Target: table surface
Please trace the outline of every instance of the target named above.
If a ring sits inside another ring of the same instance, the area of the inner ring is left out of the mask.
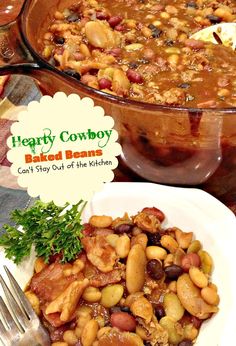
[[[40,92],[33,81],[27,77],[19,76],[12,76],[6,87],[2,102],[0,99],[0,125],[5,127],[5,138],[9,133],[10,123],[16,118],[16,110],[19,110],[14,106],[22,106],[26,105],[33,100],[38,100],[41,96]],[[11,194],[11,190],[19,191],[19,187],[16,181],[16,178],[11,175],[9,169],[10,165],[0,150],[0,163],[1,167],[0,186],[4,190],[0,191],[0,210],[1,212],[1,198],[5,199],[10,197],[11,204],[14,199]],[[6,24],[15,19],[20,11],[22,4],[25,0],[0,0],[0,25]],[[143,181],[143,179],[139,177],[132,172],[120,162],[118,167],[115,171],[115,181]],[[225,202],[236,215],[236,195],[234,196],[230,196]],[[0,220],[6,216],[0,213]],[[26,196],[23,200],[28,203],[28,199]],[[17,198],[22,202],[22,196],[18,193],[21,198]],[[16,199],[15,207],[19,207]],[[27,193],[22,191],[22,194],[26,194]]]

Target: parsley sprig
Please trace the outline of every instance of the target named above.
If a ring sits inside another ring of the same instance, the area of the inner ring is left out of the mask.
[[[12,260],[17,264],[30,255],[32,245],[34,245],[37,256],[42,256],[47,263],[50,257],[59,253],[62,257],[61,262],[65,263],[74,259],[81,250],[82,246],[80,239],[82,238],[82,232],[83,227],[81,221],[81,215],[86,203],[81,200],[80,202],[68,209],[68,203],[63,207],[58,207],[52,202],[46,204],[38,201],[31,207],[25,210],[14,210],[11,214],[11,219],[15,224],[15,226],[8,225],[4,225],[5,232],[0,238],[0,244],[4,249],[6,257]]]

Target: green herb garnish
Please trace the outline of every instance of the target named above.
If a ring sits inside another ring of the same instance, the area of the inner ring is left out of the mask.
[[[52,202],[46,204],[38,201],[31,207],[26,210],[14,210],[11,214],[11,220],[15,223],[15,227],[8,225],[3,226],[6,232],[0,236],[0,246],[4,246],[5,256],[18,264],[26,257],[30,255],[32,245],[34,245],[37,256],[42,256],[47,263],[50,257],[60,253],[62,257],[61,262],[67,262],[76,258],[77,254],[81,251],[82,247],[81,240],[83,227],[81,221],[81,214],[86,204],[82,200],[68,209],[68,204],[63,207],[58,207]],[[19,226],[24,230],[19,230]],[[78,210],[79,205],[80,209]]]

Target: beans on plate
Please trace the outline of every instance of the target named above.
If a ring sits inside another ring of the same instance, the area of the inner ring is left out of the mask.
[[[199,246],[200,242],[194,238],[194,234],[175,227],[169,228],[164,228],[165,214],[157,208],[145,208],[135,215],[130,217],[127,213],[122,217],[113,218],[106,215],[91,215],[89,222],[84,225],[84,235],[82,239],[83,249],[73,262],[63,264],[59,261],[59,257],[52,259],[50,263],[44,263],[41,258],[35,260],[35,271],[26,292],[26,296],[50,333],[52,346],[79,346],[104,346],[111,345],[140,346],[144,345],[159,346],[189,346],[194,344],[200,331],[201,324],[218,311],[219,297],[216,286],[211,281],[211,274],[213,267],[213,260],[209,254]],[[188,243],[186,248],[186,238]]]

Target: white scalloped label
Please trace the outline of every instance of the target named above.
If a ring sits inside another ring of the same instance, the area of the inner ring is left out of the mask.
[[[34,101],[30,103],[25,111],[19,113],[18,120],[11,127],[12,136],[9,137],[7,143],[10,148],[7,157],[12,164],[11,169],[12,174],[17,176],[19,185],[27,189],[30,196],[35,197],[39,196],[43,202],[53,201],[58,205],[63,205],[67,202],[74,204],[82,199],[87,201],[91,199],[94,193],[102,189],[104,183],[113,181],[114,175],[113,170],[119,165],[116,156],[121,155],[121,145],[117,143],[118,133],[113,129],[114,121],[112,117],[106,115],[101,107],[95,106],[92,99],[88,98],[81,99],[78,95],[74,94],[67,96],[61,92],[57,92],[54,97],[46,96],[42,97],[40,102]]]

